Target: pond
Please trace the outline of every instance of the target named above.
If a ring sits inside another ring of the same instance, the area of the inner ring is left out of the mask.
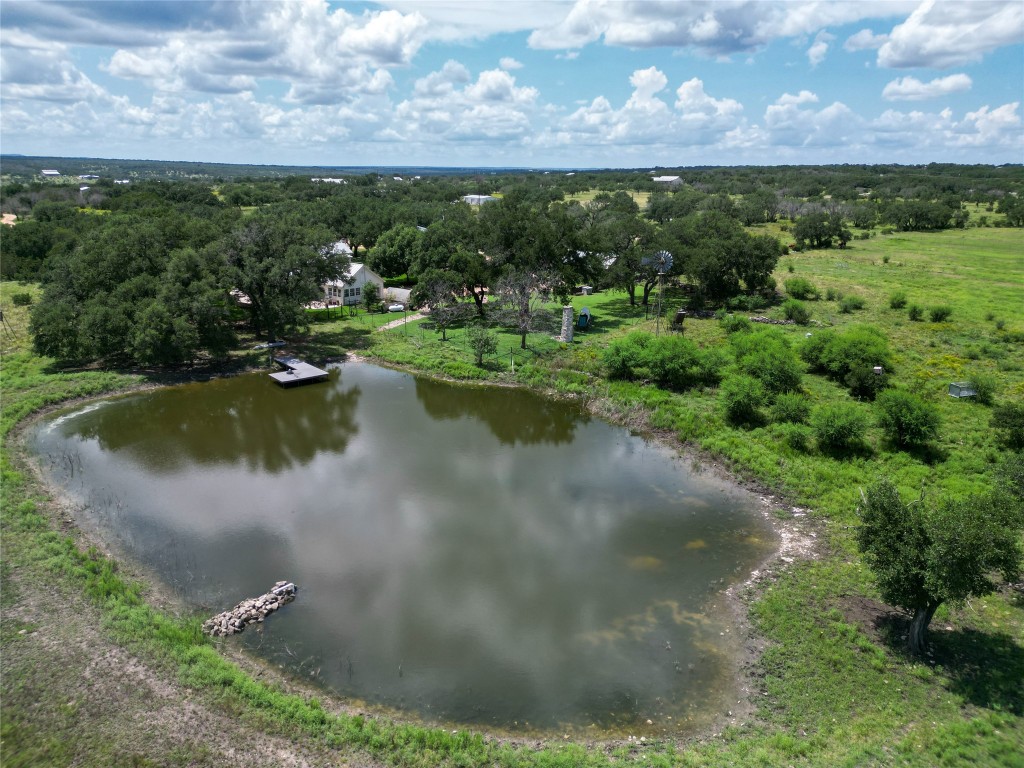
[[[78,503],[80,523],[149,569],[205,617],[263,593],[279,579],[299,584],[299,598],[261,624],[230,640],[356,701],[436,723],[456,723],[510,731],[586,733],[602,736],[688,733],[729,709],[736,689],[736,641],[723,591],[749,574],[774,548],[775,536],[750,495],[692,467],[660,446],[593,418],[574,406],[515,389],[455,386],[358,362],[332,369],[328,382],[284,390],[259,373],[143,392],[67,409],[38,424],[31,438],[45,472]]]

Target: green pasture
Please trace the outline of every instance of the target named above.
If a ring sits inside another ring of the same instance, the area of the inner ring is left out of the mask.
[[[939,233],[878,235],[836,249],[784,255],[775,274],[780,292],[791,277],[807,278],[820,292],[807,326],[778,326],[796,344],[824,328],[866,323],[882,329],[894,354],[893,384],[917,392],[940,411],[942,426],[934,446],[916,453],[895,450],[883,440],[873,403],[854,401],[842,385],[805,373],[802,387],[813,406],[847,401],[870,417],[864,449],[843,459],[791,444],[787,426],[769,422],[748,430],[726,423],[713,388],[672,393],[641,382],[608,381],[601,358],[607,344],[636,329],[666,333],[670,317],[689,300],[681,287],[666,287],[661,321],[616,290],[572,298],[576,310],[589,306],[596,324],[564,345],[550,332],[532,333],[522,351],[517,334],[498,329],[498,351],[477,368],[462,327],[449,330],[447,342],[419,321],[382,333],[377,328],[398,316],[310,312],[310,331],[293,339],[315,359],[331,359],[351,350],[381,361],[460,380],[518,383],[588,402],[596,412],[633,428],[657,432],[725,464],[739,477],[783,500],[779,515],[788,519],[797,506],[817,539],[816,557],[797,561],[750,591],[750,616],[764,649],[749,675],[754,714],[693,742],[601,745],[563,743],[511,744],[475,735],[331,713],[315,699],[285,693],[272,683],[255,681],[218,655],[188,619],[174,619],[140,601],[137,588],[59,528],[8,442],[16,423],[51,402],[130,387],[139,377],[99,371],[63,371],[30,353],[26,308],[12,306],[11,294],[36,288],[0,284],[0,304],[11,327],[2,338],[3,550],[5,589],[14,568],[35,587],[77,591],[101,605],[109,637],[177,670],[179,681],[233,714],[320,745],[354,747],[380,763],[398,766],[879,766],[1024,766],[1024,599],[1018,586],[957,607],[943,606],[932,624],[930,656],[913,659],[902,650],[905,621],[882,605],[852,539],[860,490],[880,477],[891,478],[905,495],[962,495],[985,490],[1002,455],[991,426],[991,406],[947,396],[948,384],[981,373],[995,381],[995,403],[1024,400],[1024,253],[1019,230],[973,227]],[[6,698],[5,723],[32,723],[32,736],[47,745],[66,734],[64,720],[21,696]],[[701,347],[728,344],[719,320],[689,318],[682,332]],[[888,304],[896,291],[925,310],[922,322]],[[863,309],[841,313],[838,294],[862,297]],[[938,305],[953,309],[943,322],[930,322],[927,310]],[[776,305],[736,314],[783,317]],[[4,629],[3,642],[18,642]]]

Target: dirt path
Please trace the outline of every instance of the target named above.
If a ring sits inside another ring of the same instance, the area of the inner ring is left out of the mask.
[[[378,331],[384,331],[399,327],[406,323],[421,319],[426,316],[424,312],[416,312],[406,316],[389,322],[377,328]]]

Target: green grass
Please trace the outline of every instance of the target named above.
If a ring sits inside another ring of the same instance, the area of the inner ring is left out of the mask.
[[[813,251],[785,256],[776,275],[779,285],[791,274],[809,279],[825,294],[827,289],[865,298],[864,310],[842,315],[836,301],[808,301],[813,320],[826,326],[870,323],[885,331],[895,355],[894,384],[915,390],[939,409],[943,426],[932,450],[918,454],[892,450],[883,440],[870,403],[853,403],[871,417],[865,451],[844,460],[788,445],[780,424],[741,430],[724,423],[713,389],[676,394],[639,383],[606,381],[600,354],[609,341],[637,329],[655,331],[656,321],[616,291],[572,299],[575,307],[590,306],[597,323],[567,346],[544,334],[531,334],[524,352],[516,334],[500,333],[499,352],[478,369],[458,327],[444,341],[418,323],[380,334],[374,329],[393,317],[361,315],[314,322],[307,345],[325,358],[351,348],[382,361],[459,379],[518,383],[591,401],[598,412],[630,426],[660,430],[724,460],[738,474],[809,510],[824,554],[816,560],[799,562],[752,591],[751,618],[766,647],[754,672],[756,717],[692,744],[518,746],[473,735],[370,718],[329,715],[318,703],[254,680],[220,656],[190,621],[170,618],[141,601],[139,588],[123,578],[113,563],[57,531],[38,492],[11,459],[6,441],[16,423],[51,402],[123,388],[137,379],[104,372],[61,373],[28,352],[24,342],[5,341],[0,438],[4,438],[2,516],[4,564],[36,563],[51,581],[79,591],[103,607],[106,630],[118,642],[140,648],[177,670],[180,682],[218,699],[225,710],[320,744],[354,747],[389,765],[599,766],[621,764],[673,766],[878,765],[1023,765],[1024,748],[1024,600],[1012,590],[940,610],[933,624],[933,656],[918,661],[902,652],[900,617],[888,616],[854,547],[852,532],[859,489],[880,476],[890,477],[905,493],[970,494],[987,488],[1000,454],[989,426],[990,407],[947,397],[947,384],[983,370],[997,381],[996,403],[1024,397],[1024,263],[1017,229],[975,228],[934,234],[900,234],[853,241],[846,250]],[[24,764],[65,763],[61,744],[43,724],[33,725],[28,711],[4,705],[4,752],[15,744]],[[943,323],[910,322],[905,311],[889,309],[889,296],[898,289],[920,306],[949,305],[954,313]],[[818,376],[804,375],[804,389],[812,406],[851,399],[845,388]],[[722,344],[726,337],[717,321],[687,319],[684,333],[701,346]],[[26,309],[8,307],[13,284],[0,286],[5,317],[22,324]],[[685,300],[684,293],[667,290],[662,325]],[[796,343],[818,326],[782,328]],[[3,626],[3,643],[17,642],[17,627]],[[763,312],[781,318],[780,306]]]

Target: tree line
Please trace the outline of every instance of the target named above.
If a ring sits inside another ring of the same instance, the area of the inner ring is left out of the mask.
[[[623,289],[632,303],[646,304],[659,280],[685,281],[692,292],[690,305],[720,305],[733,297],[774,291],[773,270],[787,248],[846,246],[853,228],[936,229],[965,225],[964,196],[946,172],[934,172],[925,188],[917,168],[894,173],[909,188],[935,195],[926,199],[886,199],[874,187],[845,202],[823,194],[837,175],[849,183],[893,184],[890,174],[871,166],[838,171],[819,169],[695,169],[685,172],[687,183],[667,190],[639,172],[497,174],[398,179],[367,173],[325,181],[306,176],[225,179],[217,183],[156,179],[120,186],[101,178],[84,190],[39,182],[6,182],[0,186],[0,207],[21,217],[16,226],[1,227],[4,279],[40,280],[45,292],[32,317],[38,351],[65,360],[121,359],[148,364],[188,362],[204,355],[221,356],[236,343],[236,331],[243,320],[258,335],[273,338],[304,323],[303,305],[321,296],[323,282],[345,276],[346,261],[328,252],[330,243],[345,238],[380,275],[417,284],[416,300],[435,307],[453,307],[464,296],[483,315],[485,294],[502,286],[511,291],[510,276],[542,278],[538,286],[561,300],[581,285]],[[989,203],[1011,225],[1021,225],[1024,212],[1016,192],[1020,169],[961,167],[962,176],[989,184]],[[757,225],[782,220],[789,244],[757,231]],[[476,208],[460,201],[463,194],[494,191],[499,198]],[[674,255],[672,268],[663,274],[649,256],[664,249]],[[798,188],[811,178],[817,193],[798,199],[788,194]]]

